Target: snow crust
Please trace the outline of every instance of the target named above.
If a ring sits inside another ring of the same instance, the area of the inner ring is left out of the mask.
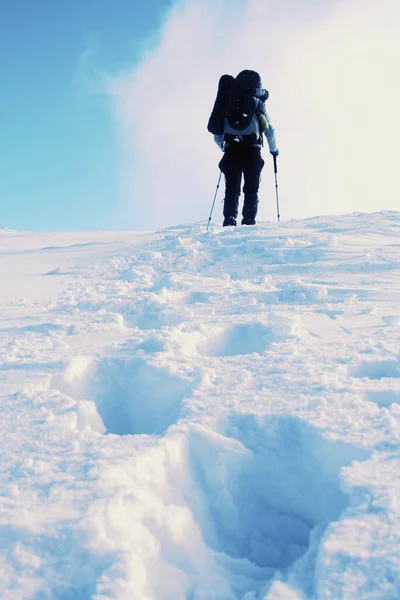
[[[0,229],[1,279],[0,320],[1,440],[1,597],[10,600],[337,600],[341,599],[396,600],[400,597],[400,460],[400,212],[380,212],[224,229],[214,223],[207,234],[204,224],[184,225],[153,233],[30,234]]]

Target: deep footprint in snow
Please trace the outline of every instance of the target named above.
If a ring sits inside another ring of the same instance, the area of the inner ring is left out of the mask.
[[[222,330],[210,337],[206,344],[199,348],[200,352],[203,356],[216,357],[221,357],[243,355],[255,353],[262,354],[267,350],[271,342],[271,328],[260,323],[244,323],[230,326]]]
[[[215,357],[220,357],[237,356],[255,353],[262,354],[267,351],[270,346],[273,342],[281,342],[290,338],[298,337],[300,333],[299,325],[300,323],[299,319],[277,313],[273,313],[268,316],[269,321],[266,324],[259,321],[247,323],[240,323],[222,328],[217,328],[209,337],[206,343],[199,344],[198,349],[199,353],[204,356]]]
[[[393,404],[400,404],[400,390],[376,390],[372,391],[367,391],[366,395],[368,400],[376,404],[380,407],[388,408]]]
[[[194,378],[143,358],[112,358],[101,360],[80,370],[69,367],[69,375],[56,382],[55,386],[76,400],[89,399],[94,401],[108,433],[120,435],[135,434],[161,435],[180,419],[183,399],[191,393],[196,383]]]
[[[372,380],[376,380],[386,378],[400,378],[400,361],[378,361],[376,362],[364,362],[352,372],[352,376],[358,378],[366,378]]]
[[[321,432],[298,418],[285,416],[273,416],[260,419],[253,415],[238,415],[228,419],[223,428],[224,438],[213,437],[206,431],[196,431],[191,440],[191,460],[193,477],[200,489],[195,517],[202,529],[206,544],[226,559],[220,559],[236,576],[248,574],[248,561],[262,569],[271,569],[269,579],[278,571],[286,570],[305,554],[310,546],[310,533],[319,525],[322,532],[329,523],[338,519],[348,503],[349,498],[341,491],[339,474],[342,467],[356,460],[364,460],[369,457],[366,452],[345,443],[325,439]],[[231,591],[238,593],[244,591],[239,588]]]
[[[388,361],[363,362],[351,372],[351,376],[365,381],[362,382],[367,399],[381,408],[385,408],[389,407],[393,404],[400,404],[400,361]]]
[[[198,291],[192,291],[185,295],[184,300],[186,304],[192,304],[201,303],[210,304],[211,302],[211,298],[213,295],[208,292]]]

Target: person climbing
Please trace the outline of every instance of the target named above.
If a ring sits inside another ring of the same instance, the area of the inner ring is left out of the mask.
[[[230,75],[223,75],[219,81],[217,97],[208,124],[208,131],[214,134],[214,140],[225,154],[219,163],[219,167],[225,177],[225,192],[223,214],[224,218],[223,226],[236,226],[241,189],[242,175],[244,179],[243,193],[244,197],[241,225],[255,225],[258,207],[258,193],[261,173],[264,163],[261,153],[263,142],[263,133],[266,137],[270,153],[276,158],[279,154],[276,142],[275,132],[265,108],[265,102],[270,95],[262,86],[260,75],[252,70],[243,70],[235,78]]]

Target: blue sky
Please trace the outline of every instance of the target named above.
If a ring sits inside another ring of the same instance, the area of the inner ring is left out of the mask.
[[[0,34],[1,76],[0,113],[1,125],[0,148],[0,228],[39,230],[66,230],[120,228],[124,225],[116,219],[114,210],[120,191],[118,145],[108,101],[101,88],[102,75],[117,73],[122,69],[134,67],[150,40],[154,38],[170,0],[69,0],[65,2],[50,0],[4,0],[1,4]]]

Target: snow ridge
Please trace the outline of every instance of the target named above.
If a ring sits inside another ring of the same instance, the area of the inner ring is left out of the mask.
[[[203,224],[177,227],[143,236],[100,234],[57,242],[56,236],[40,246],[37,281],[50,291],[45,300],[14,298],[0,305],[2,336],[0,351],[3,388],[1,408],[3,434],[1,511],[3,591],[5,599],[116,600],[276,600],[398,599],[400,593],[398,480],[400,427],[399,292],[400,246],[400,213],[385,212],[225,229],[213,225],[207,234]],[[22,264],[30,238],[18,239],[0,231],[0,246]]]

